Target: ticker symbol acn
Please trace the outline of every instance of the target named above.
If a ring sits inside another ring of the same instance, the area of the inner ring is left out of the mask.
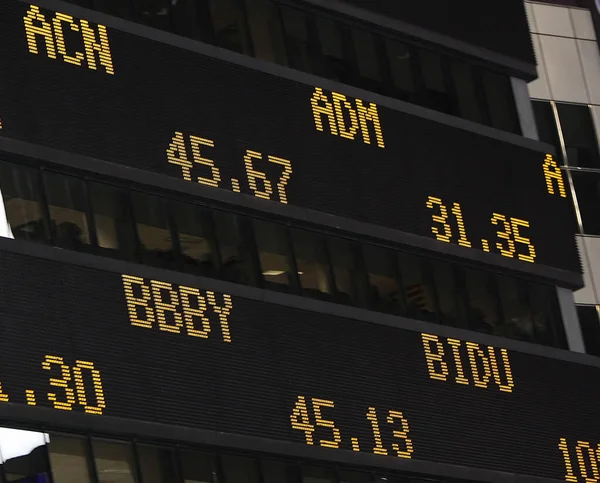
[[[354,437],[351,438],[352,449],[353,451],[358,452],[360,451],[359,443],[358,442],[358,438]]]
[[[232,189],[233,191],[238,193],[241,192],[239,179],[233,178],[231,179],[232,185]]]
[[[36,400],[34,391],[30,389],[25,390],[27,403],[29,405],[35,406],[36,404]]]
[[[490,252],[489,244],[488,240],[484,239],[482,239],[482,249],[486,252]]]

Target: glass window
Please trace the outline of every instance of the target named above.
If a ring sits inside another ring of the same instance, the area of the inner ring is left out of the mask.
[[[341,470],[338,473],[338,478],[340,483],[372,483],[373,479],[372,474],[355,471]]]
[[[37,483],[49,483],[49,469],[47,464],[46,447],[46,436],[44,433],[6,428],[0,428],[0,462],[3,468],[5,477],[7,482],[20,481],[31,481]]]
[[[600,217],[598,214],[598,208],[600,205],[600,176],[598,173],[570,171],[574,185],[576,197],[582,221],[584,233],[591,235],[600,235]]]
[[[453,266],[451,264],[434,260],[431,260],[429,263],[435,288],[435,292],[440,318],[441,324],[457,327],[464,327],[464,317],[461,316],[461,310],[464,307],[459,306],[460,295],[457,289],[457,282]]]
[[[237,456],[223,455],[221,458],[221,466],[224,476],[225,483],[260,483],[260,479],[257,462],[255,459]]]
[[[7,163],[0,163],[0,184],[8,222],[14,238],[40,242],[47,242],[48,238],[42,213],[41,188],[39,181],[39,171]]]
[[[539,140],[550,144],[556,147],[558,152],[560,152],[560,145],[555,118],[551,103],[547,101],[532,101],[532,105],[534,113],[538,134]]]
[[[285,226],[260,220],[254,220],[254,232],[259,258],[261,271],[266,288],[283,291],[289,291],[290,286],[293,282],[293,277],[289,252],[289,241],[287,235],[287,230]]]
[[[212,230],[212,221],[208,209],[197,205],[179,202],[171,202],[170,206],[178,236],[184,270],[211,277],[217,277],[217,262],[216,247]]]
[[[590,354],[596,356],[600,356],[600,322],[598,312],[598,308],[595,306],[577,306],[577,313],[587,354]]]
[[[132,2],[129,0],[93,0],[94,8],[99,11],[115,16],[124,18],[129,19],[133,17],[132,12]]]
[[[88,203],[84,181],[78,178],[55,173],[49,172],[44,175],[54,245],[72,250],[85,251],[91,250],[90,229],[86,215]]]
[[[355,28],[351,30],[354,48],[358,65],[358,78],[355,84],[359,87],[375,92],[381,92],[382,88],[382,77],[379,62],[379,58],[375,43],[375,38],[370,32]]]
[[[256,285],[250,257],[249,236],[246,235],[246,231],[240,216],[230,213],[214,209],[213,214],[215,227],[221,259],[222,272],[225,279],[236,283]]]
[[[486,99],[492,126],[496,128],[515,133],[520,134],[521,132],[517,115],[511,83],[508,76],[485,70],[481,72]]]
[[[404,300],[396,258],[395,252],[381,247],[373,246],[365,246],[363,251],[369,286],[369,299],[372,308],[378,311],[395,314],[401,313],[403,309]]]
[[[99,251],[101,255],[123,258],[131,260],[135,258],[135,249],[136,245],[134,228],[129,201],[129,195],[126,190],[99,183],[90,183],[89,187],[94,221]]]
[[[49,448],[49,454],[50,464],[52,471],[53,483],[82,483],[91,482],[90,469],[88,466],[87,443],[85,438],[76,436],[52,434],[50,437]]]
[[[284,63],[285,59],[285,53],[283,47],[283,33],[281,29],[281,23],[278,21],[276,8],[270,0],[245,0],[245,10],[248,16],[248,23],[255,57],[273,62]]]
[[[133,457],[131,446],[126,443],[114,442],[95,439],[91,441],[98,479],[98,483],[135,483]]]
[[[219,46],[234,51],[247,54],[252,56],[252,50],[248,41],[248,35],[245,17],[241,0],[210,0],[210,9],[215,42]]]
[[[425,106],[442,112],[453,113],[453,103],[447,86],[448,80],[445,75],[443,58],[437,53],[426,50],[419,50],[418,53],[423,81],[423,91],[424,97],[420,103]]]
[[[171,20],[171,27],[175,33],[189,38],[200,39],[208,43],[214,43],[213,39],[212,28],[208,6],[205,1],[189,0],[171,0],[171,10],[170,14]]]
[[[502,335],[509,338],[533,342],[534,338],[534,330],[531,309],[529,302],[528,286],[525,282],[506,276],[497,276],[497,280],[498,288],[504,321],[504,329]]]
[[[572,166],[595,168],[600,168],[600,156],[594,126],[589,107],[585,105],[568,104],[556,103],[558,115],[567,153],[568,164]]]
[[[315,48],[311,44],[308,29],[308,16],[297,10],[284,6],[280,6],[284,30],[288,61],[290,66],[299,70],[312,73],[318,73],[319,69],[315,68],[318,63]]]
[[[503,332],[498,311],[498,299],[495,285],[492,278],[491,274],[477,270],[471,269],[465,269],[461,272],[464,273],[467,298],[466,318],[469,329],[489,334],[502,335]]]
[[[176,259],[171,232],[169,226],[163,198],[157,196],[134,192],[132,195],[132,200],[137,233],[140,245],[140,253],[143,263],[163,267],[171,267],[176,265]]]
[[[529,284],[530,299],[535,335],[535,342],[541,344],[563,348],[567,348],[567,344],[555,287],[536,283]]]
[[[410,46],[392,39],[386,39],[385,41],[391,76],[393,87],[393,96],[405,101],[414,100],[415,94],[414,74],[412,53]]]
[[[483,123],[483,119],[475,81],[472,68],[468,63],[460,61],[452,61],[451,66],[457,98],[458,108],[458,114],[464,118],[479,123]]]
[[[200,451],[184,450],[180,452],[180,460],[182,475],[184,483],[213,483],[216,479],[214,473],[214,459],[212,455]]]
[[[164,30],[172,30],[171,17],[171,0],[132,0],[134,7],[137,21],[152,27]]]
[[[298,470],[297,466],[280,461],[261,460],[261,471],[263,479],[263,483],[299,483],[298,478]]]
[[[437,309],[435,303],[435,293],[434,289],[425,270],[423,260],[419,257],[404,253],[399,253],[399,265],[403,283],[406,302],[406,312],[407,316],[425,320],[437,321]]]
[[[294,251],[301,287],[303,294],[309,296],[316,298],[324,298],[329,299],[323,294],[332,294],[332,289],[326,251],[325,243],[322,237],[315,233],[309,231],[297,229],[292,229],[291,232],[293,243]]]
[[[344,45],[344,35],[346,31],[345,27],[331,19],[326,17],[316,16],[316,23],[317,35],[320,47],[323,64],[317,73],[325,77],[347,83],[351,83],[354,70],[351,62],[347,57]]]
[[[353,305],[357,304],[359,300],[364,300],[364,284],[359,269],[358,271],[356,253],[358,246],[346,240],[333,238],[328,238],[328,245],[333,271],[336,294],[336,302]]]
[[[145,445],[137,445],[137,449],[141,475],[143,483],[179,483],[179,479],[176,468],[176,461],[174,451],[171,449]]]

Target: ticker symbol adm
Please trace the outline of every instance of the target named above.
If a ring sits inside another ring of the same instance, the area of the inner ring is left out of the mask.
[[[482,249],[486,252],[490,252],[490,249],[488,240],[484,239],[482,239]]]
[[[28,388],[25,392],[26,394],[27,404],[30,405],[35,406],[36,404],[35,394],[33,390],[29,389]]]
[[[352,449],[353,451],[358,452],[360,451],[358,440],[358,438],[354,437],[351,438]]]
[[[235,178],[233,178],[231,179],[232,185],[232,189],[233,191],[238,193],[241,192],[239,180]]]

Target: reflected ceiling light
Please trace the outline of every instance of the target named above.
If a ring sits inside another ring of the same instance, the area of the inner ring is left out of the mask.
[[[266,276],[277,276],[281,275],[285,273],[285,271],[279,270],[267,270],[261,273]]]
[[[10,459],[30,454],[37,447],[45,445],[48,435],[44,433],[6,428],[0,428],[0,451],[3,462]]]

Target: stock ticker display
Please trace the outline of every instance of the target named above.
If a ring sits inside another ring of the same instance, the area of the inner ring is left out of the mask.
[[[3,74],[0,84],[0,136],[83,155],[212,187],[374,224],[476,250],[498,254],[527,264],[534,263],[574,272],[581,272],[573,234],[571,200],[556,159],[540,143],[526,147],[456,128],[339,92],[286,79],[132,34],[99,23],[17,0],[4,0],[0,11],[0,62]]]
[[[600,410],[598,406],[600,368],[454,338],[283,306],[176,282],[168,272],[153,280],[132,272],[120,273],[2,251],[0,286],[0,403],[53,408],[57,411],[89,413],[89,418],[110,416],[277,440],[330,450],[373,454],[383,458],[412,459],[592,483],[598,479],[598,444],[600,440]]]

